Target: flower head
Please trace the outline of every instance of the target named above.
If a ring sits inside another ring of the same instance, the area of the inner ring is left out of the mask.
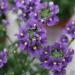
[[[57,16],[58,12],[59,14],[59,9],[58,5],[56,5],[52,2],[47,3],[49,2],[47,2],[43,2],[45,3],[41,3],[41,5],[40,5],[38,10],[37,8],[35,12],[31,12],[30,15],[32,17],[36,18],[45,24],[49,25],[47,26],[52,26],[56,24],[58,24],[56,23],[60,20],[59,19]]]
[[[32,53],[33,51],[34,54],[39,52],[41,49],[44,44],[45,46],[46,40],[46,29],[45,31],[44,27],[41,26],[41,23],[36,20],[32,20],[32,19],[28,21],[26,25],[26,26],[21,28],[19,34],[18,33],[18,38],[21,49],[27,51],[27,52]]]
[[[44,67],[50,70],[54,71],[58,71],[58,72],[65,68],[68,64],[68,63],[72,61],[72,56],[74,52],[73,50],[69,49],[62,44],[58,43],[53,44],[55,45],[49,46],[44,48],[44,51],[40,57],[40,61],[43,63],[41,63],[43,67]]]

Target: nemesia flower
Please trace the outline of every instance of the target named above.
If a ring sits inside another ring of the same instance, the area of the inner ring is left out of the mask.
[[[72,57],[74,53],[75,52],[71,49],[68,49],[67,47],[62,44],[58,43],[53,44],[55,45],[45,47],[43,52],[40,57],[40,59],[42,67],[46,68],[47,69],[52,70],[54,73],[54,71],[59,72],[63,70],[61,69],[65,69],[69,62],[70,63],[72,61]],[[57,75],[62,75],[63,74],[59,74]],[[58,74],[54,74],[56,75]]]
[[[14,0],[14,1],[16,5],[16,9],[18,9],[20,13],[19,12],[20,19],[22,16],[22,19],[28,20],[30,17],[30,13],[34,11],[39,8],[40,2],[40,0]],[[28,19],[28,17],[29,17],[29,18]]]
[[[7,52],[5,48],[4,50],[0,52],[0,68],[2,68],[7,62]]]
[[[69,21],[66,26],[66,29],[63,31],[68,34],[73,38],[75,38],[75,21]]]
[[[59,9],[58,5],[56,5],[52,2],[47,3],[49,2],[47,2],[43,2],[45,3],[41,3],[41,5],[40,5],[38,10],[37,8],[35,12],[31,12],[30,15],[32,17],[33,17],[39,20],[45,24],[49,25],[47,26],[52,26],[58,23],[59,19],[57,15],[59,13]],[[38,18],[36,18],[36,17],[37,17]]]
[[[8,5],[8,0],[0,0],[0,14],[4,12],[6,13],[9,8]]]
[[[69,44],[69,39],[67,35],[63,34],[64,35],[61,35],[59,42],[63,44],[68,46]]]
[[[40,54],[37,52],[41,51],[42,46],[44,46],[46,42],[46,31],[42,26],[41,28],[41,23],[36,20],[33,19],[32,21],[32,19],[30,20],[26,23],[26,26],[24,26],[21,28],[20,29],[18,36],[19,44],[21,49],[32,54],[32,53],[35,54],[35,53]],[[39,50],[38,51],[38,49],[39,49]]]
[[[46,23],[48,26],[52,26],[56,25],[59,21],[59,20],[58,16],[55,15],[51,16],[48,20],[47,18]]]
[[[25,0],[26,2],[26,8],[25,9],[30,12],[32,11],[32,12],[38,9],[40,8],[38,7],[42,4],[40,4],[40,0]]]

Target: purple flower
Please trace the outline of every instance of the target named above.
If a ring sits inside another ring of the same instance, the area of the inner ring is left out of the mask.
[[[43,52],[40,57],[41,64],[44,68],[54,71],[58,71],[58,72],[63,70],[61,69],[65,69],[65,68],[68,64],[69,63],[72,61],[72,57],[74,53],[75,52],[71,49],[68,49],[67,47],[62,44],[58,43],[55,43],[55,44],[51,46],[45,47]],[[60,73],[59,75],[61,75]]]
[[[40,0],[26,0],[26,10],[28,11],[32,11],[32,12],[39,8],[40,4]]]
[[[59,42],[67,46],[69,45],[69,39],[67,35],[63,34],[60,38]]]
[[[36,41],[37,42],[33,42],[29,47],[28,51],[30,55],[30,56],[35,57],[41,54],[43,50],[42,47],[43,49],[43,47],[40,43]]]
[[[8,5],[8,0],[0,0],[0,14],[4,12],[5,14],[9,8]]]
[[[58,24],[56,23],[60,20],[59,19],[56,15],[59,13],[59,9],[58,5],[56,5],[52,2],[47,3],[49,2],[47,2],[43,2],[45,3],[41,3],[41,6],[40,4],[38,10],[37,8],[35,12],[31,12],[30,15],[30,16],[35,18],[39,20],[45,24],[49,25],[47,26],[52,26],[56,24]]]
[[[17,8],[23,8],[27,10],[27,11],[31,11],[35,10],[38,6],[40,2],[40,0],[14,0],[15,3]]]
[[[5,48],[4,50],[0,52],[0,68],[2,68],[7,62],[7,52]]]
[[[29,14],[31,13],[27,11],[24,10],[26,9],[19,9],[19,13],[20,12],[18,15],[19,19],[26,21],[30,18]]]
[[[27,53],[34,54],[32,53],[37,54],[39,54],[39,50],[41,53],[42,47],[43,46],[44,46],[46,42],[46,37],[47,39],[46,34],[46,29],[45,31],[44,27],[41,26],[43,26],[42,23],[38,22],[37,20],[31,19],[26,23],[26,26],[21,27],[19,32],[18,37],[20,48],[24,51],[29,52]]]
[[[16,6],[16,8],[24,8],[26,3],[24,2],[27,0],[14,0],[14,2]]]
[[[34,11],[39,8],[40,2],[40,0],[14,0],[14,1],[16,5],[16,9],[20,11],[20,15],[19,13],[20,18],[24,20],[24,19],[27,20],[30,18],[30,13]]]
[[[57,24],[59,21],[59,20],[58,16],[54,15],[52,16],[46,20],[46,24],[49,26],[53,26]]]
[[[75,38],[75,21],[69,21],[66,26],[66,29],[63,31],[65,32],[71,36],[73,38]]]

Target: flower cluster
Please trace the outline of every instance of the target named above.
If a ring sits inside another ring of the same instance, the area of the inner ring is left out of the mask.
[[[39,56],[39,61],[40,59],[41,65],[42,67],[52,71],[54,72],[54,75],[65,75],[66,73],[65,67],[66,68],[68,64],[68,62],[69,64],[72,60],[74,52],[74,50],[69,48],[70,43],[75,39],[75,21],[71,21],[67,24],[65,29],[61,37],[60,36],[60,40],[56,42],[52,45],[47,45],[47,33],[46,35],[47,30],[45,29],[45,25],[52,26],[56,25],[59,21],[58,15],[59,11],[59,6],[55,4],[53,4],[55,3],[51,1],[49,2],[43,2],[40,0],[12,0],[14,1],[14,5],[13,8],[15,8],[18,15],[18,19],[20,19],[20,22],[23,21],[22,25],[23,24],[25,25],[20,26],[19,33],[18,32],[17,37],[19,42],[19,46],[22,51],[27,53],[34,58],[34,57]],[[7,17],[5,16],[8,9],[9,9],[8,0],[0,0],[0,17],[4,16],[3,17],[4,20]],[[7,62],[7,52],[5,48],[4,50],[0,52],[0,68],[2,68]],[[72,37],[70,41],[67,35],[70,35]],[[1,19],[2,21],[2,18]]]
[[[15,0],[16,7],[19,11],[19,14],[22,19],[22,21],[23,19],[25,23],[26,24],[21,27],[20,26],[19,34],[17,35],[19,42],[19,46],[21,50],[25,52],[34,57],[38,56],[39,54],[39,57],[41,64],[42,67],[50,70],[54,72],[54,75],[65,75],[66,73],[65,67],[66,68],[68,64],[69,63],[73,60],[72,59],[74,52],[74,50],[69,48],[70,47],[68,47],[71,42],[70,41],[66,34],[68,34],[67,33],[71,35],[74,39],[75,26],[74,28],[75,23],[73,22],[69,23],[66,27],[65,32],[67,32],[63,34],[58,42],[55,42],[55,44],[47,46],[47,37],[46,32],[47,32],[45,28],[45,25],[52,26],[56,25],[58,23],[59,19],[57,15],[59,12],[59,6],[54,4],[52,1],[48,3],[49,2],[45,2],[43,3],[39,0]],[[72,25],[73,23],[73,27]]]
[[[46,68],[50,70],[59,72],[63,70],[68,64],[69,63],[71,62],[74,52],[72,49],[68,49],[67,47],[62,44],[58,43],[53,44],[55,45],[45,47],[41,56],[40,57],[40,61],[42,62],[41,65]],[[58,73],[58,75],[59,75],[59,74]]]
[[[37,8],[37,11],[31,13],[30,15],[36,19],[37,19],[43,23],[49,26],[52,26],[57,24],[59,20],[58,16],[56,15],[59,13],[59,9],[58,5],[56,5],[52,2],[47,3],[49,2],[44,2],[46,3],[41,3],[41,5],[40,5],[38,10]]]
[[[19,45],[22,50],[26,52],[28,52],[28,54],[33,55],[35,57],[38,55],[40,55],[40,59],[39,57],[41,64],[41,66],[54,72],[54,75],[64,75],[66,74],[66,70],[65,69],[67,66],[72,60],[74,52],[74,50],[69,48],[68,45],[69,47],[69,43],[71,43],[68,37],[65,33],[61,36],[60,41],[59,41],[54,44],[50,46],[45,45],[47,44],[47,39],[46,30],[41,22],[35,19],[29,19],[31,20],[27,21],[26,25],[25,25],[22,27],[21,27],[18,35]],[[66,29],[65,30],[66,32]],[[73,38],[72,39],[73,41]]]
[[[39,8],[40,2],[40,0],[14,0],[16,8],[17,9],[19,13],[18,12],[19,18],[20,18],[25,21],[27,21],[30,17],[30,13],[34,11]]]
[[[0,52],[0,68],[2,68],[7,62],[7,50],[5,48],[4,50]]]
[[[50,46],[47,46],[43,48],[43,51],[40,57],[40,59],[42,67],[46,68],[47,69],[52,70],[54,73],[54,75],[66,75],[66,70],[65,69],[70,62],[71,62],[73,57],[74,51],[73,49],[69,48],[69,46],[71,43],[75,38],[74,35],[75,37],[74,31],[75,31],[74,27],[75,29],[75,21],[69,21],[69,23],[67,23],[66,28],[65,27],[64,32],[60,38],[60,40],[54,44]],[[68,35],[72,37],[70,40],[68,37]]]
[[[52,26],[57,24],[59,20],[58,16],[56,15],[59,13],[59,9],[58,5],[56,5],[52,2],[47,3],[49,2],[40,3],[42,2],[39,0],[15,0],[16,8],[17,10],[18,8],[18,12],[20,13],[18,13],[20,18],[23,20],[27,21],[29,18],[34,18],[43,23],[44,23],[44,25]]]
[[[40,54],[42,51],[42,46],[44,46],[46,42],[46,32],[45,27],[44,29],[41,25],[43,24],[39,22],[38,21],[33,19],[32,21],[32,19],[30,20],[26,23],[26,26],[21,27],[21,28],[18,35],[19,44],[21,49],[28,52],[29,53],[31,53],[33,55]]]

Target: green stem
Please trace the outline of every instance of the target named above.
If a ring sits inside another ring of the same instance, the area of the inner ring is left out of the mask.
[[[10,45],[6,48],[9,48],[15,46],[17,43],[17,41],[14,42]]]
[[[75,39],[73,37],[69,43],[69,47],[71,44]]]
[[[32,58],[31,63],[35,60],[35,57],[33,57],[33,60]]]
[[[31,63],[32,64],[35,59],[35,57],[28,63],[27,68],[27,72],[30,68]]]

